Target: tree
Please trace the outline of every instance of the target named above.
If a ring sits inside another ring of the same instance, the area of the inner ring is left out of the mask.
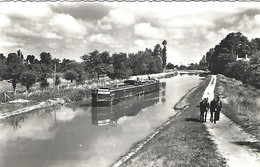
[[[149,66],[150,66],[151,73],[158,73],[163,71],[163,67],[162,52],[161,46],[158,44],[157,43],[154,47],[153,54],[152,54],[154,58],[154,60],[150,60],[149,62],[150,62]]]
[[[69,70],[65,73],[64,77],[66,80],[70,80],[72,84],[73,80],[75,80],[77,79],[77,75],[78,75],[76,71],[72,70]]]
[[[0,61],[4,61],[6,58],[3,53],[0,53]]]
[[[225,39],[222,40],[219,45],[216,46],[214,50],[215,50],[210,60],[210,70],[214,73],[223,73],[225,70],[226,65],[229,63],[235,62],[237,56],[240,57],[245,57],[245,55],[251,56],[251,45],[247,38],[239,32],[235,33],[231,33],[227,35]]]
[[[16,55],[18,54],[14,53],[10,53],[7,58],[6,61],[5,65],[3,66],[1,70],[3,70],[2,73],[2,77],[4,80],[8,80],[8,82],[11,82],[13,87],[14,93],[15,95],[16,93],[16,86],[20,81],[21,74],[22,74],[25,69],[22,58]]]
[[[208,68],[208,70],[213,71],[212,68],[212,58],[215,51],[215,48],[211,48],[206,54],[206,60]]]
[[[50,86],[49,85],[47,78],[49,77],[47,77],[47,73],[43,73],[39,76],[38,80],[40,83],[40,87],[43,89],[45,89]]]
[[[5,57],[1,52],[0,57],[0,81],[3,79],[2,76],[4,73],[4,65],[5,67],[6,59]]]
[[[42,52],[40,55],[40,63],[46,65],[47,67],[51,66],[52,60],[51,54],[46,52]]]
[[[64,58],[60,64],[60,70],[58,71],[65,72],[69,69],[66,68],[67,64],[71,63],[72,61],[73,60],[66,59]]]
[[[25,86],[26,88],[27,93],[28,95],[28,91],[31,86],[36,83],[37,75],[36,73],[31,71],[26,71],[28,72],[24,72],[21,76],[21,85]]]
[[[17,56],[21,58],[23,61],[24,59],[24,57],[21,50],[18,50],[17,52]]]
[[[259,51],[260,49],[260,38],[256,38],[251,40],[251,44],[252,52],[253,54]]]
[[[112,78],[122,78],[120,79],[128,78],[132,75],[132,71],[129,66],[129,62],[127,56],[127,54],[125,53],[114,53],[113,56],[113,69],[114,67],[113,73],[110,73],[109,77]]]
[[[173,64],[169,62],[166,66],[167,69],[174,69],[175,68],[174,64]]]
[[[33,55],[28,55],[26,59],[26,61],[30,63],[31,64],[33,64],[35,60],[35,56]]]
[[[99,79],[100,76],[102,75],[106,75],[112,72],[113,69],[111,65],[112,61],[111,56],[110,58],[109,52],[104,52],[100,54],[97,50],[96,50],[88,54],[83,55],[81,58],[82,58],[84,62],[84,67],[86,72],[87,71],[92,77],[96,77]]]
[[[246,79],[246,75],[245,77],[246,71],[247,71],[249,66],[248,62],[240,60],[234,63],[228,64],[228,65],[226,69],[224,74],[228,76],[244,82]]]
[[[129,67],[132,71],[134,76],[135,75],[139,75],[144,74],[147,72],[148,66],[147,67],[148,63],[148,62],[146,58],[145,53],[144,51],[140,51],[134,54],[129,54]],[[152,54],[152,51],[151,52]]]
[[[162,60],[163,64],[162,65],[164,69],[166,66],[167,58],[167,54],[166,56],[167,52],[166,54],[167,50],[166,48],[167,42],[165,39],[162,43],[163,47],[164,46],[162,50]]]

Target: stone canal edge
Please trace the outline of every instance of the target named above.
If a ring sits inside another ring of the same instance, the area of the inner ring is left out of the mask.
[[[202,98],[204,92],[210,81],[211,77],[207,77],[199,86],[193,88],[181,98],[179,102],[175,104],[173,108],[178,112],[167,120],[163,125],[159,127],[147,137],[133,146],[128,153],[123,156],[116,162],[112,165],[113,167],[126,166],[226,166],[226,162],[217,149],[217,147],[212,140],[206,126],[199,121],[199,110],[196,106]]]

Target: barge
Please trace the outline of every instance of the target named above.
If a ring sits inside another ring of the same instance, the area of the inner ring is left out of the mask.
[[[136,116],[142,109],[153,105],[159,102],[159,91],[155,93],[147,94],[147,95],[139,97],[132,98],[131,100],[126,100],[118,104],[106,107],[92,107],[91,110],[92,120],[92,124],[97,125],[108,125],[112,124],[116,125],[118,120],[123,117],[129,117]]]
[[[92,90],[92,107],[107,106],[111,106],[116,104],[127,99],[142,95],[151,93],[155,92],[159,92],[160,81],[156,80],[151,80],[144,82],[142,82],[134,80],[126,80],[123,85],[118,86],[109,88],[99,88]]]

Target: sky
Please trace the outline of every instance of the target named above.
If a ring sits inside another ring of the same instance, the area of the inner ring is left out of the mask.
[[[147,48],[153,49],[156,44],[162,45],[163,40],[167,40],[167,62],[180,65],[181,64],[198,63],[210,48],[214,47],[231,32],[240,32],[250,39],[260,37],[260,2],[109,2],[13,2],[0,2],[0,52],[6,56],[10,53],[15,52],[20,49],[25,57],[28,55],[35,55],[38,59],[41,52],[50,52],[53,58],[65,59],[72,59],[78,61],[82,61],[80,57],[93,51],[96,49],[100,52],[107,51],[111,54],[118,52],[131,53],[135,53],[140,50],[143,51]]]

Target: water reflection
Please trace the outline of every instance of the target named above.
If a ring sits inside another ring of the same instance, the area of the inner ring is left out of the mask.
[[[159,100],[159,93],[155,93],[143,96],[137,97],[127,101],[121,102],[119,104],[108,107],[92,107],[91,110],[92,119],[92,123],[96,125],[107,125],[111,124],[116,125],[118,120],[122,117],[127,116],[134,116],[138,114],[142,109],[155,104],[160,101]]]

